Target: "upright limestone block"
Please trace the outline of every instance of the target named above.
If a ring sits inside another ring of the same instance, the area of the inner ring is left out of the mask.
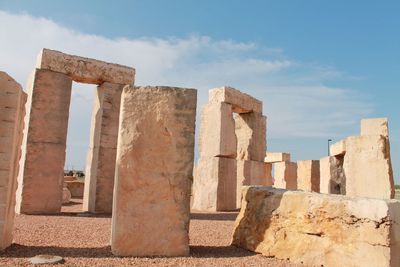
[[[228,86],[224,86],[222,87],[209,90],[209,102],[214,103],[225,102],[231,104],[235,113],[247,113],[251,112],[262,113],[262,101],[255,98],[238,90]]]
[[[62,194],[67,132],[72,81],[71,78],[64,74],[52,71],[36,69],[28,84],[28,93],[26,125],[22,150],[21,171],[18,179],[17,206],[17,212],[29,214],[38,214],[55,213],[60,212],[62,203]]]
[[[236,152],[237,142],[235,132],[235,125],[231,105],[223,102],[216,103],[212,103],[205,105],[202,111],[201,120],[200,141],[199,145],[200,157],[225,157],[236,158]]]
[[[297,161],[297,189],[308,191],[319,192],[320,190],[320,165],[318,160],[304,160],[300,161]]]
[[[273,163],[286,161],[290,161],[290,155],[289,153],[275,152],[266,152],[266,154],[264,160],[265,162],[269,163]]]
[[[25,109],[25,104],[27,96],[23,91],[21,86],[5,72],[0,71],[0,197],[0,251],[11,245],[13,238],[12,234],[15,214],[15,199],[17,184],[17,179],[19,168],[19,161],[21,154],[21,147],[23,132]]]
[[[393,174],[390,156],[390,152],[389,139],[381,135],[366,135],[362,136],[347,137],[346,141],[346,153],[344,156],[344,162],[343,167],[346,178],[346,195],[351,196],[357,196],[379,198],[394,198],[394,185]]]
[[[344,155],[346,152],[346,144],[345,140],[340,140],[340,141],[331,145],[330,146],[330,156],[335,156]]]
[[[113,254],[120,256],[181,256],[189,254],[189,209],[193,167],[196,106],[196,90],[167,87],[136,87],[126,86],[122,94],[119,127],[112,218],[112,225],[111,246]]]
[[[361,134],[362,136],[369,135],[381,135],[387,138],[388,138],[389,134],[388,125],[388,119],[386,118],[369,118],[367,119],[362,119],[361,122]]]
[[[236,208],[239,209],[241,204],[241,196],[242,186],[247,185],[272,185],[271,169],[267,167],[267,163],[257,161],[241,160],[237,160],[237,177],[236,200]],[[268,165],[272,168],[271,164]]]
[[[105,82],[97,88],[97,93],[94,102],[92,116],[91,137],[87,159],[83,207],[84,211],[104,213],[111,213],[112,207],[112,199],[114,183],[115,165],[117,145],[119,116],[121,95],[124,85]]]
[[[235,223],[232,244],[245,249],[263,254],[264,256],[285,259],[308,266],[324,266],[328,267],[345,266],[359,266],[394,267],[400,266],[400,202],[396,200],[388,200],[368,198],[350,198],[343,196],[322,194],[299,191],[290,191],[274,189],[270,187],[245,187],[243,191],[243,204]]]
[[[237,147],[237,160],[245,160],[264,161],[266,148],[266,117],[259,113],[252,112],[250,113],[238,114],[235,118],[235,131],[237,138],[238,142]]]
[[[346,195],[346,178],[343,167],[344,160],[344,156],[328,156],[320,159],[320,193],[331,194],[335,194]]]
[[[193,184],[193,201],[192,208],[193,210],[208,211],[228,211],[237,209],[236,200],[236,175],[237,171],[236,160],[231,158],[217,157],[211,158],[200,158],[197,164]]]
[[[295,162],[291,162],[285,161],[287,162],[279,162],[274,164],[274,187],[279,188],[285,189],[296,190],[297,188],[297,165]]]

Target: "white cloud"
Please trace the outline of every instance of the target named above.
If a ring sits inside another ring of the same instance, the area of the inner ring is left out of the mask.
[[[137,72],[136,80],[137,84],[169,85],[190,87],[199,89],[199,111],[202,103],[206,102],[207,89],[224,85],[231,85],[262,100],[264,104],[264,110],[268,118],[268,129],[269,137],[330,137],[349,130],[359,123],[359,119],[368,115],[373,109],[368,99],[359,92],[350,89],[328,87],[327,81],[343,78],[344,74],[332,67],[299,62],[286,57],[282,49],[265,47],[254,43],[242,43],[231,40],[214,40],[208,37],[194,35],[186,38],[171,38],[167,39],[153,38],[127,39],[128,38],[112,39],[101,36],[86,34],[61,26],[51,20],[35,17],[28,14],[12,14],[0,11],[0,35],[3,39],[0,43],[0,69],[7,72],[24,85],[28,75],[33,69],[38,52],[44,47],[82,56],[90,57],[135,67]],[[91,109],[87,102],[92,100],[93,90],[74,90],[73,99],[78,103],[71,112],[81,114]],[[82,122],[78,121],[75,128],[88,129]],[[69,140],[77,144],[79,140]]]

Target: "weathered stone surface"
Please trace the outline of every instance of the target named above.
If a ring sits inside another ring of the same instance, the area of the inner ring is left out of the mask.
[[[319,160],[304,160],[300,161],[297,161],[297,189],[308,191],[319,192],[320,190],[320,167]]]
[[[116,152],[117,144],[121,94],[124,86],[119,84],[106,83],[101,84],[97,89],[97,94],[94,100],[92,115],[91,136],[88,153],[83,206],[83,211],[106,213],[111,213],[112,207],[112,199],[114,183],[115,168]]]
[[[238,114],[235,118],[235,131],[238,142],[237,143],[237,160],[243,160],[264,161],[265,154],[266,148],[266,117],[259,113],[252,112],[250,113]]]
[[[369,118],[367,119],[362,119],[361,122],[361,136],[370,135],[382,135],[387,138],[389,137],[388,123],[388,119],[386,118]]]
[[[295,162],[291,162],[285,161],[287,162],[279,162],[274,164],[274,187],[278,188],[289,189],[293,190],[297,189],[297,165]]]
[[[202,111],[200,137],[199,147],[200,157],[225,157],[236,158],[237,141],[235,133],[235,123],[233,118],[232,107],[231,105],[223,102],[218,102],[205,105]]]
[[[302,263],[308,266],[363,266],[390,267],[400,266],[400,213],[400,202],[395,200],[385,200],[366,198],[351,198],[335,195],[328,195],[298,191],[289,191],[274,189],[267,187],[244,187],[243,192],[243,199],[242,208],[235,222],[232,244],[249,250],[257,252],[269,257],[273,256],[280,259],[288,259],[293,262]]]
[[[366,135],[364,136],[360,136],[348,137],[346,140],[346,152],[344,159],[343,167],[346,178],[346,195],[351,196],[355,196],[379,198],[394,198],[394,186],[393,173],[391,163],[390,154],[389,139],[381,135]]]
[[[346,195],[346,177],[344,172],[343,165],[344,160],[343,156],[330,156],[320,159],[320,193]]]
[[[345,140],[341,140],[341,141],[335,143],[331,145],[330,146],[330,156],[335,156],[344,155],[346,152],[346,145]]]
[[[65,187],[67,186],[63,187],[62,196],[62,204],[66,204],[70,202],[72,194],[71,196],[71,193],[67,187]]]
[[[215,88],[209,91],[209,103],[217,102],[216,103],[223,102],[230,103],[233,107],[233,111],[237,113],[246,113],[251,112],[262,113],[262,102],[247,94],[243,93],[238,90],[227,86],[223,86],[225,87]]]
[[[38,57],[36,68],[40,69],[49,70],[56,72],[63,73],[71,77],[74,81],[83,83],[100,84],[107,82],[119,84],[125,84],[134,85],[135,69],[129,67],[116,64],[113,64],[97,60],[78,56],[70,55],[61,52],[48,49],[43,49]]]
[[[69,191],[70,191],[71,195],[71,197],[76,198],[83,198],[84,192],[84,186],[85,182],[76,180],[77,181],[67,181],[65,182]]]
[[[247,185],[272,185],[272,180],[271,171],[272,167],[271,164],[266,163],[257,161],[241,160],[237,160],[237,179],[236,202],[236,208],[239,209],[241,204],[241,196],[242,186]]]
[[[20,173],[18,180],[17,205],[17,212],[29,214],[59,213],[61,208],[65,157],[67,131],[72,80],[66,75],[61,73],[45,70],[36,69],[28,84],[27,116],[25,118],[26,129],[24,135]]]
[[[150,256],[154,255],[171,256],[189,255],[189,207],[194,155],[194,144],[196,105],[196,90],[166,87],[140,87],[136,88],[128,86],[123,89],[121,104],[120,124],[119,129],[113,205],[111,246],[113,254],[120,256]]]
[[[12,233],[13,229],[15,210],[17,179],[19,168],[19,162],[21,155],[21,146],[23,133],[25,110],[25,104],[27,96],[23,91],[21,86],[12,78],[7,73],[0,71],[0,251],[11,245],[13,237]]]
[[[290,161],[290,155],[289,153],[277,152],[266,152],[266,154],[264,160],[265,162],[269,163],[273,163],[286,161]]]
[[[237,181],[236,183],[237,168],[235,159],[220,157],[215,157],[211,158],[201,158],[198,162],[195,171],[195,175],[193,183],[193,200],[192,209],[202,211],[228,211],[237,209],[236,202],[236,193]]]

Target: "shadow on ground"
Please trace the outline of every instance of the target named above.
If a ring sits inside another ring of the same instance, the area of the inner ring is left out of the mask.
[[[57,255],[62,257],[81,258],[112,258],[116,257],[111,252],[111,246],[88,248],[57,247],[53,246],[29,246],[14,244],[0,253],[0,258],[29,258],[41,254]],[[255,255],[255,253],[239,248],[232,246],[190,246],[190,253],[189,257],[200,258],[232,258],[245,257]],[[167,257],[147,257],[145,258],[165,258]]]
[[[195,220],[209,220],[228,221],[235,221],[238,214],[238,212],[227,212],[211,213],[191,212],[190,217],[190,219]]]

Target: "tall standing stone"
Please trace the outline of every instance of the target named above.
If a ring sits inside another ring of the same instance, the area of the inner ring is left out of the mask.
[[[274,164],[274,187],[278,188],[294,190],[298,189],[297,184],[297,164],[294,162],[284,161],[286,162],[279,162]]]
[[[308,191],[319,192],[320,190],[320,165],[318,160],[304,160],[300,161],[297,161],[297,189]]]
[[[124,85],[105,82],[97,88],[97,93],[94,102],[92,116],[91,137],[89,146],[89,150],[87,158],[83,207],[84,211],[107,213],[111,213],[112,207],[116,155],[117,145],[119,116],[121,95]]]
[[[19,168],[19,161],[21,154],[21,147],[23,132],[25,109],[25,104],[27,96],[23,91],[21,86],[6,73],[0,71],[0,160],[0,235],[0,251],[11,245],[13,237],[12,236],[15,213],[16,190],[17,186],[17,179]]]
[[[346,178],[343,167],[343,163],[344,159],[343,156],[328,156],[320,159],[320,193],[331,194],[335,194],[346,195]]]
[[[150,256],[154,255],[171,256],[181,256],[189,254],[189,210],[194,154],[194,144],[196,105],[196,90],[165,87],[140,87],[136,88],[127,86],[123,91],[122,95],[120,121],[118,138],[117,159],[114,192],[111,247],[114,254],[120,256]]]
[[[26,131],[24,131],[23,152],[23,157],[19,179],[19,186],[17,196],[17,212],[29,214],[35,214],[42,213],[44,214],[60,212],[62,203],[62,193],[67,133],[72,81],[70,77],[65,74],[46,70],[36,69],[32,76],[28,85],[28,91]]]

